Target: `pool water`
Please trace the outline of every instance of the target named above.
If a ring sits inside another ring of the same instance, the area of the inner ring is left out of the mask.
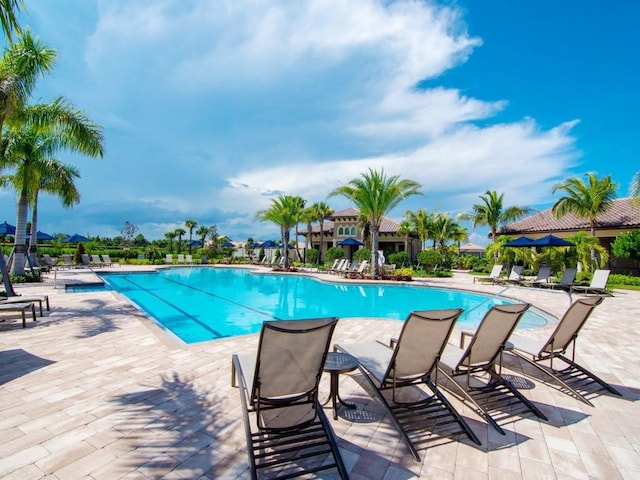
[[[358,317],[369,317],[404,320],[412,310],[462,307],[465,311],[458,321],[458,327],[472,328],[478,324],[488,309],[497,304],[510,303],[504,299],[455,290],[417,286],[378,284],[351,284],[324,282],[306,276],[252,273],[249,269],[233,268],[190,267],[186,268],[169,268],[150,273],[106,273],[100,275],[109,288],[124,295],[164,327],[186,343],[192,343],[259,332],[263,321],[270,320],[335,316],[339,318]],[[531,308],[520,321],[520,327],[544,326],[548,319]]]

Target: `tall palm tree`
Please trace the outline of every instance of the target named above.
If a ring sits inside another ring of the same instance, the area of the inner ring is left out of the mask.
[[[177,238],[177,253],[181,253],[182,249],[182,237],[186,234],[186,230],[185,230],[181,228],[177,228],[174,232]]]
[[[409,210],[405,213],[405,217],[413,226],[413,228],[419,237],[421,243],[420,248],[421,252],[425,247],[425,243],[428,238],[432,238],[431,233],[433,229],[433,224],[436,215],[435,212],[429,212],[423,209],[420,209],[414,212]]]
[[[337,188],[331,192],[330,196],[341,195],[352,201],[369,222],[371,231],[372,255],[372,277],[376,277],[379,272],[378,255],[378,241],[380,225],[386,214],[398,205],[401,201],[410,196],[419,194],[421,185],[413,180],[402,179],[398,176],[387,177],[383,169],[379,171],[369,169],[358,178],[352,179],[348,184]]]
[[[288,247],[291,229],[297,224],[304,206],[300,201],[300,197],[288,195],[280,195],[276,198],[271,200],[270,208],[256,212],[256,219],[260,221],[271,222],[279,226],[284,253],[284,268],[289,269],[289,251]]]
[[[630,186],[630,194],[633,198],[633,204],[637,207],[640,203],[640,170],[634,174]]]
[[[552,189],[552,193],[563,192],[565,195],[558,199],[552,207],[552,211],[556,217],[560,218],[566,214],[571,213],[580,218],[587,219],[589,223],[591,236],[596,237],[597,217],[608,210],[612,205],[616,197],[617,186],[612,180],[610,174],[599,180],[597,173],[586,174],[586,181],[576,177],[569,178],[565,182],[556,184]],[[591,248],[592,263],[597,263],[596,249]]]
[[[193,230],[197,225],[197,221],[189,219],[185,221],[185,226],[188,230],[189,234],[189,243],[188,247],[189,249],[189,253],[191,253],[192,249],[191,243],[192,243]]]
[[[491,233],[491,238],[492,242],[496,242],[498,227],[507,223],[515,221],[522,217],[531,213],[533,209],[529,207],[512,206],[508,207],[504,207],[504,194],[499,194],[494,190],[487,190],[485,193],[479,196],[481,203],[472,205],[473,214],[461,214],[456,217],[459,221],[471,221],[474,229],[480,226],[489,226]]]
[[[310,207],[314,213],[314,220],[319,221],[320,235],[320,243],[318,263],[321,264],[322,262],[322,255],[324,243],[324,220],[331,216],[334,212],[334,209],[324,202],[316,202]]]
[[[173,253],[173,242],[177,237],[177,235],[175,231],[171,231],[164,234],[165,238],[168,240],[169,244],[169,253]]]
[[[585,182],[578,177],[568,178],[565,182],[556,184],[552,189],[552,193],[563,192],[565,195],[557,200],[552,207],[552,211],[556,217],[560,218],[566,214],[571,213],[580,218],[587,219],[589,223],[591,237],[596,235],[597,217],[608,210],[611,206],[616,197],[616,190],[617,186],[612,180],[610,174],[599,180],[597,173],[587,173]]]
[[[198,228],[195,233],[200,237],[201,241],[201,246],[204,247],[206,238],[209,233],[209,228],[203,225],[199,227]]]
[[[299,241],[298,243],[299,235],[299,223],[303,221],[303,217],[306,203],[306,200],[299,196],[293,197],[300,203],[300,207],[298,210],[298,214],[295,225],[295,244],[296,252],[298,259],[302,258],[299,248]]]
[[[413,224],[407,220],[400,221],[399,227],[397,233],[400,235],[404,236],[404,249],[408,256],[410,261],[412,260],[412,253],[410,250],[409,240],[412,235],[415,235],[415,230]]]
[[[9,43],[13,43],[13,33],[22,34],[22,30],[18,22],[17,18],[21,10],[25,8],[24,2],[21,0],[0,0],[0,23],[4,32],[5,36]]]
[[[33,106],[41,113],[46,113],[50,119],[49,123],[41,125],[11,121],[0,143],[0,166],[12,168],[23,178],[15,184],[19,184],[15,242],[15,260],[12,266],[12,272],[18,275],[24,275],[24,254],[25,236],[29,201],[33,199],[35,190],[39,188],[39,179],[46,164],[42,162],[58,152],[64,150],[84,154],[94,158],[103,156],[103,138],[99,127],[89,120],[85,114],[77,110],[69,102],[62,102],[58,99],[51,104],[44,104]],[[24,110],[26,117],[33,108],[27,106]]]

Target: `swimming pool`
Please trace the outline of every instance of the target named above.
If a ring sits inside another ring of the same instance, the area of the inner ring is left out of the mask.
[[[188,267],[184,268],[168,268],[148,273],[103,273],[99,274],[109,288],[124,295],[166,329],[186,343],[192,343],[258,332],[264,320],[335,316],[340,318],[357,317],[371,317],[404,320],[411,310],[461,307],[465,310],[458,322],[459,326],[469,328],[477,325],[488,309],[494,305],[508,302],[501,298],[455,290],[417,286],[381,284],[352,284],[325,282],[305,276],[270,273],[255,273],[245,268]],[[544,326],[548,321],[540,311],[529,310],[521,320],[520,327]]]

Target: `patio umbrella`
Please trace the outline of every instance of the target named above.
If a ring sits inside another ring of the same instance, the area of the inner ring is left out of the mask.
[[[279,245],[275,242],[271,240],[269,240],[264,242],[257,247],[262,248],[278,248]]]
[[[16,228],[5,221],[4,223],[0,224],[0,235],[15,235]]]
[[[202,246],[200,241],[196,240],[192,240],[188,245],[188,246],[193,247],[200,247]]]
[[[342,246],[362,246],[365,244],[355,239],[351,237],[350,237],[346,239],[339,242],[338,243],[337,245]]]
[[[530,238],[525,236],[521,236],[504,244],[505,247],[531,247],[536,245],[533,245],[534,240]]]
[[[564,239],[550,234],[544,237],[537,239],[532,242],[531,246],[540,247],[562,247],[575,246],[574,244]]]
[[[51,240],[54,238],[52,236],[43,232],[39,231],[37,231],[37,235],[36,236],[38,241],[42,241]],[[32,234],[28,233],[26,238],[30,238]]]
[[[62,242],[67,243],[73,243],[88,242],[89,240],[88,238],[83,236],[76,233],[76,234],[66,237],[62,240]]]
[[[233,243],[229,242],[224,242],[220,245],[223,247],[235,247],[235,245]]]

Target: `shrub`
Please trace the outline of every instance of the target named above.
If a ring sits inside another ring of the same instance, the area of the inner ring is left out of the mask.
[[[86,253],[83,243],[78,243],[76,250],[74,254],[73,261],[76,264],[82,264],[82,260],[81,255],[82,255]]]
[[[310,248],[306,250],[306,259],[307,263],[314,264],[316,264],[318,260],[319,256],[319,251],[314,248]]]
[[[371,250],[365,248],[361,248],[354,253],[354,258],[359,261],[361,261],[370,260],[371,256]]]
[[[329,262],[333,262],[334,260],[343,258],[344,256],[344,252],[342,248],[340,247],[330,247],[325,254],[325,260]]]
[[[408,266],[410,263],[409,255],[405,252],[394,252],[389,255],[388,259],[389,263],[394,264],[398,267]]]
[[[426,269],[434,268],[442,263],[443,259],[442,255],[436,250],[431,249],[419,252],[417,256],[418,263]]]

